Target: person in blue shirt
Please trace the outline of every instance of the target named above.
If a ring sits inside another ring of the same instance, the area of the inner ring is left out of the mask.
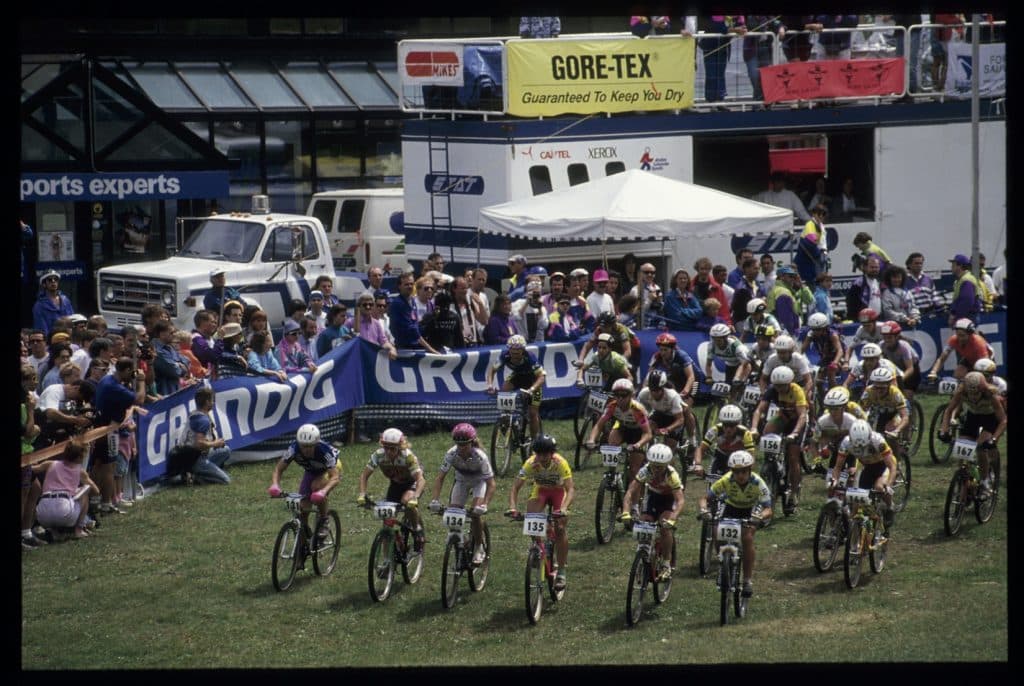
[[[115,484],[114,469],[117,458],[117,436],[118,428],[132,407],[142,405],[146,398],[146,386],[145,375],[137,369],[132,358],[123,357],[116,360],[114,374],[105,375],[97,385],[94,402],[96,413],[95,427],[108,426],[108,433],[93,443],[90,473],[100,489],[100,503],[99,512],[103,514],[124,513],[112,503],[117,490]]]
[[[233,300],[241,302],[242,298],[238,289],[232,287],[226,286],[226,269],[222,267],[218,267],[210,270],[210,276],[211,288],[204,297],[203,302],[204,309],[210,310],[216,312],[220,315],[221,304]]]
[[[327,326],[316,338],[316,346],[317,360],[321,359],[332,349],[344,343],[354,337],[353,331],[346,325],[347,311],[347,306],[343,304],[335,304],[328,311]]]
[[[250,350],[247,356],[247,361],[250,372],[272,378],[282,382],[287,381],[287,375],[282,368],[273,348],[267,332],[257,331],[252,336],[250,343]]]
[[[827,272],[821,272],[816,279],[816,286],[814,292],[814,312],[819,312],[825,314],[828,318],[829,322],[835,322],[833,307],[830,298],[830,290],[832,286],[833,280],[831,273]]]
[[[40,290],[37,300],[33,307],[33,328],[40,330],[48,337],[56,320],[62,317],[71,315],[75,312],[69,298],[59,290],[60,276],[58,272],[51,270],[42,275],[39,280]]]
[[[211,415],[215,404],[215,393],[212,387],[204,385],[196,390],[195,397],[196,408],[190,415],[180,443],[196,448],[200,453],[191,469],[192,474],[200,482],[225,484],[230,483],[230,477],[222,468],[231,455],[231,451],[223,437],[219,437]]]
[[[175,329],[171,323],[162,319],[154,324],[152,334],[153,347],[155,353],[154,368],[157,393],[162,396],[173,394],[181,388],[181,380],[191,378],[188,360],[184,358],[177,347],[171,343]]]
[[[390,301],[388,313],[390,330],[394,338],[396,349],[423,349],[434,354],[438,354],[422,336],[419,327],[419,319],[413,299],[413,292],[416,281],[414,273],[406,271],[399,279],[399,294]]]

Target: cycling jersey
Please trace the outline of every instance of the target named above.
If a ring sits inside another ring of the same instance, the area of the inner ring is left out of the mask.
[[[972,395],[965,389],[962,393],[961,401],[967,412],[978,415],[983,414],[995,414],[995,409],[994,404],[997,400],[993,393],[981,390]]]
[[[868,333],[863,325],[859,326],[855,333],[849,347],[856,347],[868,342],[881,344],[882,338],[880,327],[876,324],[874,331],[874,333]]]
[[[758,474],[751,472],[749,480],[745,486],[738,485],[731,471],[711,485],[709,490],[716,496],[725,496],[725,504],[738,509],[748,509],[758,505],[768,508],[772,502],[772,497],[766,484]]]
[[[721,347],[716,346],[714,339],[711,339],[711,343],[708,349],[708,354],[711,360],[718,358],[722,360],[727,367],[737,367],[744,362],[749,361],[749,352],[747,346],[743,344],[734,336],[729,335],[726,339],[726,344]]]
[[[567,460],[556,452],[546,468],[540,464],[535,455],[531,455],[521,467],[518,478],[530,481],[537,487],[563,487],[566,480],[572,478],[572,472]]]
[[[313,455],[308,458],[303,455],[297,441],[292,441],[283,456],[285,463],[289,464],[293,461],[308,472],[321,473],[338,465],[338,450],[326,442],[320,441],[314,447]]]
[[[762,402],[767,402],[769,406],[774,403],[778,407],[781,414],[785,414],[789,416],[796,416],[797,412],[797,408],[802,407],[806,408],[808,405],[806,397],[802,387],[796,383],[790,383],[786,388],[780,391],[777,385],[773,384],[769,387],[762,399]]]
[[[863,383],[868,383],[870,372],[864,370],[864,360],[860,360],[851,368],[850,373],[854,380]],[[903,371],[886,358],[878,358],[880,365],[891,370],[896,378],[899,379],[903,377]]]
[[[675,491],[683,489],[682,482],[677,471],[671,465],[667,465],[665,470],[656,476],[650,469],[648,464],[644,464],[637,473],[635,479],[640,483],[645,485],[648,492],[663,495],[670,495]]]
[[[762,376],[766,377],[770,380],[771,373],[776,367],[784,365],[789,367],[794,373],[795,380],[803,379],[805,375],[810,373],[810,365],[805,355],[794,351],[789,362],[783,362],[776,352],[767,358],[762,368]]]
[[[1008,388],[1007,382],[1001,377],[997,376],[993,376],[989,382],[996,387],[1000,396],[1004,398],[1007,396]]]
[[[884,460],[885,456],[892,454],[890,449],[884,437],[878,432],[872,432],[867,444],[859,447],[853,446],[849,436],[843,439],[839,447],[839,454],[853,456],[863,465],[875,464]]]
[[[850,402],[843,414],[841,421],[838,425],[827,411],[817,420],[814,430],[814,439],[819,443],[825,442],[829,444],[841,436],[847,435],[853,423],[859,419],[866,419],[866,415],[856,403]]]
[[[690,356],[683,350],[676,348],[670,361],[666,363],[657,352],[651,358],[649,364],[649,372],[654,369],[665,371],[677,390],[682,391],[687,379],[686,372],[687,366],[693,370],[695,381],[699,380],[701,376],[696,364]]]
[[[814,335],[813,331],[809,332],[805,340],[809,341],[809,349],[813,349],[817,352],[820,364],[824,366],[831,363],[835,359],[837,351],[841,351],[842,345],[840,340],[838,349],[832,335],[835,332],[829,327],[825,336],[818,336]]]
[[[972,334],[967,338],[966,342],[961,344],[955,334],[947,340],[947,349],[956,353],[957,357],[957,363],[970,369],[973,369],[975,363],[980,359],[988,357],[988,348],[987,344],[983,338],[976,334]]]
[[[507,379],[511,381],[512,385],[520,389],[529,388],[536,380],[538,370],[542,368],[532,353],[524,350],[519,362],[515,363],[511,360],[510,351],[506,350],[501,353],[498,361],[494,366],[495,372],[504,366],[509,368],[510,373]]]
[[[612,351],[622,355],[624,350],[624,344],[631,342],[632,335],[629,329],[622,323],[616,322],[613,331],[610,332],[604,331],[602,327],[596,328],[592,337],[592,343],[596,346],[599,334],[607,333],[612,337],[612,341],[610,345]]]
[[[609,386],[612,380],[622,378],[629,378],[629,364],[625,357],[618,353],[612,350],[602,359],[595,350],[588,354],[584,362],[585,367],[596,365],[605,376],[607,381],[606,387]]]
[[[422,472],[418,459],[410,449],[401,449],[394,458],[388,457],[382,446],[373,452],[366,467],[371,470],[379,469],[392,482],[404,484],[415,480],[415,475]]]
[[[879,411],[887,413],[896,413],[902,408],[906,407],[906,399],[902,392],[897,388],[895,384],[890,384],[884,394],[878,395],[874,385],[868,387],[861,398],[859,404],[869,413],[877,407]]]
[[[637,400],[646,410],[649,414],[660,413],[672,416],[680,414],[683,410],[684,404],[679,393],[673,389],[665,388],[660,399],[655,399],[652,394],[650,388],[644,387],[637,396]]]
[[[456,482],[475,482],[486,481],[494,476],[488,456],[482,449],[474,447],[468,457],[459,456],[457,446],[453,446],[445,454],[439,469],[440,473],[445,474],[454,469]]]
[[[775,330],[777,335],[787,333],[773,314],[765,312],[764,317],[761,322],[755,322],[752,315],[743,320],[743,330],[740,335],[750,334],[752,337],[756,337],[756,329],[762,325],[771,325]]]
[[[891,349],[882,344],[882,354],[883,358],[893,363],[896,367],[902,371],[906,371],[906,363],[909,359],[912,365],[917,365],[919,362],[919,356],[910,344],[906,341],[902,340],[898,340],[895,346]]]
[[[770,344],[767,348],[762,348],[755,344],[748,348],[751,363],[752,363],[759,374],[765,363],[771,356],[774,352]]]
[[[608,404],[600,421],[607,421],[614,418],[617,426],[628,429],[641,429],[648,424],[647,413],[643,405],[639,403],[636,399],[631,399],[629,405],[624,409],[620,409],[618,402],[613,399]]]
[[[744,450],[753,453],[755,449],[755,444],[751,433],[748,428],[742,425],[738,425],[736,431],[731,439],[724,435],[723,424],[720,422],[709,428],[701,441],[705,450],[713,450],[728,455],[737,450]]]

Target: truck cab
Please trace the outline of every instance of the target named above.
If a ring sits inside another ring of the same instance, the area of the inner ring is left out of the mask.
[[[239,289],[246,304],[256,304],[266,311],[271,328],[282,326],[288,303],[293,299],[307,300],[317,276],[326,275],[334,279],[335,293],[341,300],[350,301],[365,287],[360,279],[335,275],[328,240],[320,221],[310,216],[271,213],[267,196],[253,196],[253,211],[215,214],[199,219],[198,226],[178,252],[165,260],[125,264],[99,269],[97,278],[100,313],[112,327],[141,323],[140,309],[148,303],[158,303],[167,309],[175,326],[180,329],[192,330],[194,313],[203,308],[203,298],[211,288],[209,273],[216,267],[226,268],[226,285]]]
[[[403,198],[403,188],[375,188],[326,191],[313,194],[306,214],[318,219],[325,228],[336,270],[366,272],[371,265],[385,268],[385,273],[398,274],[409,266],[405,253]]]

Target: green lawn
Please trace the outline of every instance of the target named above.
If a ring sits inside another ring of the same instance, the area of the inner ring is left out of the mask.
[[[1006,448],[1003,441],[1004,486],[994,519],[980,527],[969,513],[959,537],[948,539],[942,528],[943,504],[953,465],[932,466],[926,440],[913,460],[912,500],[895,525],[886,569],[876,577],[866,569],[860,588],[847,590],[840,569],[819,575],[810,559],[813,528],[825,492],[820,477],[805,476],[801,511],[758,533],[755,591],[747,617],[720,628],[714,580],[697,577],[696,493],[690,493],[678,533],[679,565],[670,597],[662,606],[649,606],[637,628],[627,628],[624,617],[626,586],[635,544],[620,532],[609,545],[596,544],[593,512],[600,467],[576,473],[577,499],[571,511],[568,590],[562,603],[547,608],[537,627],[528,625],[524,611],[523,576],[527,542],[519,525],[502,518],[512,478],[502,478],[489,515],[494,551],[487,588],[472,594],[463,578],[458,605],[448,612],[439,603],[443,534],[438,517],[429,518],[425,574],[416,586],[406,587],[398,574],[397,591],[384,604],[373,603],[367,591],[367,557],[377,521],[354,504],[359,474],[372,445],[342,448],[343,481],[330,500],[341,516],[343,545],[337,570],[327,578],[314,577],[310,563],[287,593],[275,592],[270,579],[271,550],[276,532],[289,516],[281,501],[265,497],[274,462],[230,466],[232,485],[169,489],[142,500],[127,515],[105,518],[97,537],[55,545],[22,554],[22,665],[24,669],[225,668],[599,664],[715,664],[729,662],[933,661],[938,662],[1006,661],[1008,657],[1007,587]],[[446,433],[413,436],[413,447],[426,466],[429,484],[449,443]],[[573,445],[571,421],[545,422],[570,460]],[[724,651],[724,642],[751,638],[749,651]],[[377,473],[370,481],[370,494],[384,493],[384,478]],[[300,475],[294,466],[285,476],[285,488],[296,489]],[[926,422],[938,401],[924,397]],[[489,439],[490,427],[481,427],[481,438]]]

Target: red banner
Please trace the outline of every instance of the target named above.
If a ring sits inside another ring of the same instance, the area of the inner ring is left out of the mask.
[[[843,97],[863,97],[901,94],[904,89],[904,57],[889,59],[827,60],[820,61],[795,62],[760,68],[762,89],[766,103],[794,100],[807,100]]]

